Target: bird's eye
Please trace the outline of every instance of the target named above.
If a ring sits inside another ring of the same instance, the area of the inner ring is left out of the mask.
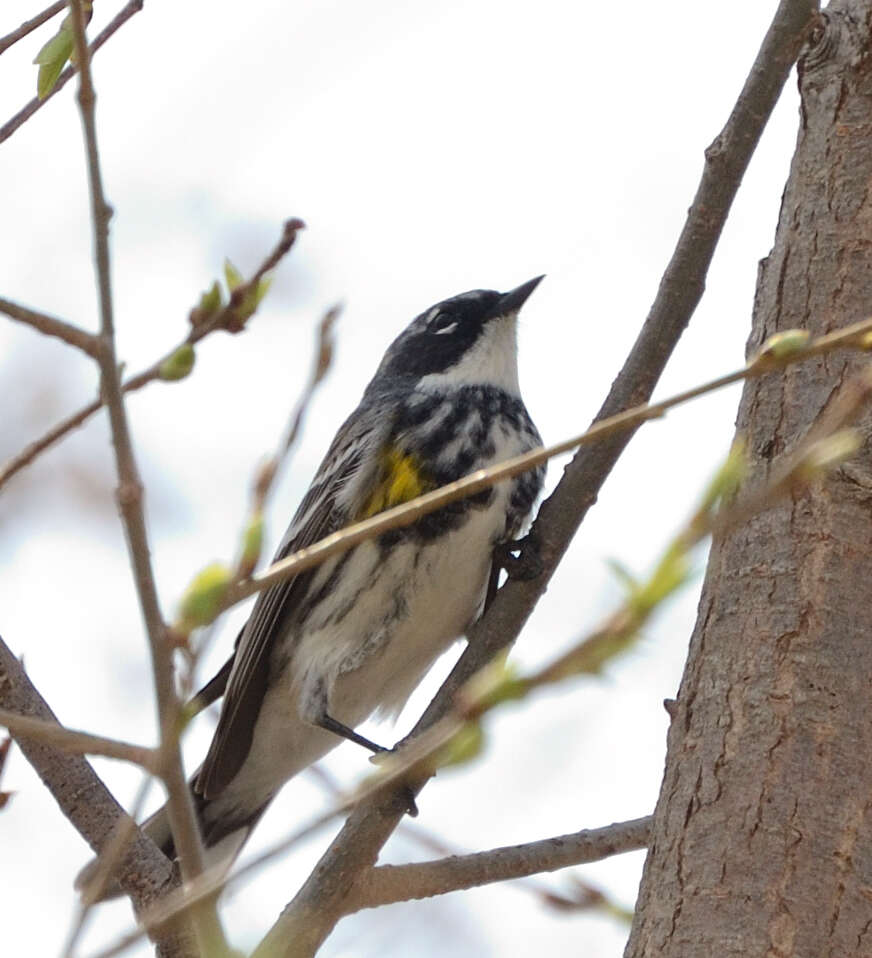
[[[450,314],[444,313],[440,313],[431,321],[430,328],[436,334],[447,334],[453,332],[457,327],[458,323]]]

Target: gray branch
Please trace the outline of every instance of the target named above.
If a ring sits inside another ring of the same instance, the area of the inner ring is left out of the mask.
[[[180,884],[171,864],[151,840],[140,831],[117,802],[85,759],[12,730],[12,736],[59,806],[62,812],[97,854],[111,841],[117,825],[126,820],[131,827],[131,840],[119,860],[116,879],[131,899],[138,914],[145,911]],[[18,714],[39,719],[45,722],[58,723],[55,715],[30,681],[20,663],[5,643],[0,638],[0,706]],[[162,928],[153,933],[160,958],[177,958],[195,954],[193,940],[184,936],[179,929]]]
[[[347,913],[366,908],[439,895],[492,883],[516,879],[595,861],[647,847],[652,819],[647,817],[515,846],[503,847],[468,855],[456,855],[433,861],[413,864],[380,866],[363,875],[351,902]]]

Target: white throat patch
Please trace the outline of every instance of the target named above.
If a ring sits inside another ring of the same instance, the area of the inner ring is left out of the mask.
[[[489,321],[478,341],[466,352],[458,363],[443,372],[430,374],[420,379],[419,388],[443,389],[452,386],[467,385],[493,385],[513,395],[520,396],[517,361],[517,313]]]

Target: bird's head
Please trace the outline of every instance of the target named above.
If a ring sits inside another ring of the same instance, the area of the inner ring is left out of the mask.
[[[442,301],[416,317],[388,348],[373,382],[411,381],[423,388],[441,388],[469,384],[490,384],[518,394],[516,321],[519,310],[543,277],[539,276],[506,293],[490,290],[473,290]]]

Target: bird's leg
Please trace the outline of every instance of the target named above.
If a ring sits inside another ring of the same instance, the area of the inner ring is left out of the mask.
[[[353,729],[330,716],[325,710],[314,719],[313,724],[340,737],[357,744],[377,754],[389,751],[390,750],[373,742],[357,733]]]
[[[306,716],[307,720],[316,726],[363,747],[373,752],[373,761],[378,756],[393,751],[377,744],[359,734],[355,730],[334,718],[327,711],[326,693],[319,688],[320,695],[317,710]],[[403,786],[406,809],[410,817],[417,817],[418,813],[414,792],[409,786]]]
[[[509,578],[525,581],[534,579],[542,573],[544,567],[539,551],[539,538],[531,532],[526,536],[516,540],[511,540],[497,544],[493,550],[492,566],[485,599],[484,612],[489,608],[498,589],[500,571],[505,570]]]

